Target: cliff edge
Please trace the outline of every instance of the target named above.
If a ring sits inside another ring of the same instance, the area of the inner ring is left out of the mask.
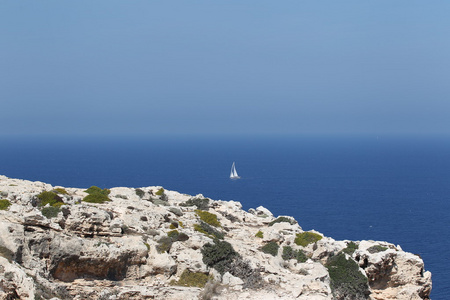
[[[424,270],[424,264],[421,258],[387,242],[365,241],[337,241],[316,231],[303,231],[295,219],[288,216],[274,217],[270,211],[262,207],[243,211],[240,202],[211,200],[200,195],[190,196],[156,186],[137,188],[123,188],[101,189],[94,186],[88,189],[56,187],[40,182],[34,182],[0,176],[0,299],[243,299],[428,299],[431,291],[431,273]]]

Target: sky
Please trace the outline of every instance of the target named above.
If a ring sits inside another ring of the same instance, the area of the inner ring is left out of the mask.
[[[211,134],[215,135],[298,134],[450,134],[450,1],[389,1],[385,0],[369,1],[300,1],[231,0],[223,1],[83,1],[28,1],[6,0],[0,2],[0,110],[2,122],[0,135],[98,135]]]

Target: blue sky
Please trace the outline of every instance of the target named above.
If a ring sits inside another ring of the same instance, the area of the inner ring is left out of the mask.
[[[2,121],[0,135],[45,134],[65,135],[240,134],[384,134],[393,133],[424,134],[449,134],[450,127],[450,1],[150,1],[8,1],[0,2],[0,97]]]

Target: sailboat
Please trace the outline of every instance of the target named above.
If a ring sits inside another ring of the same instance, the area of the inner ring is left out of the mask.
[[[234,161],[231,168],[230,179],[238,179],[241,177],[239,176],[238,176],[235,165],[235,163]]]

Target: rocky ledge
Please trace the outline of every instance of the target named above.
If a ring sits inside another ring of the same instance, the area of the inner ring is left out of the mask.
[[[191,196],[154,186],[135,189],[119,187],[108,190],[95,187],[87,189],[55,187],[45,183],[0,177],[0,299],[286,299],[428,299],[431,289],[431,273],[424,270],[424,263],[419,256],[402,251],[400,247],[386,242],[366,241],[338,241],[314,231],[305,232],[293,218],[288,216],[275,217],[264,207],[244,211],[238,201],[215,201],[199,195]]]

